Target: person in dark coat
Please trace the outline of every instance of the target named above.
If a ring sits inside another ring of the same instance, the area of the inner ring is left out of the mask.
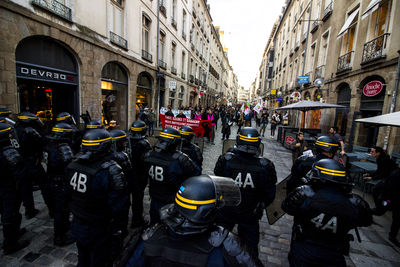
[[[297,133],[296,141],[292,144],[291,143],[290,147],[292,151],[292,158],[293,164],[297,158],[302,155],[305,150],[307,150],[308,145],[306,141],[304,139],[304,133],[302,132],[298,132],[300,133]]]

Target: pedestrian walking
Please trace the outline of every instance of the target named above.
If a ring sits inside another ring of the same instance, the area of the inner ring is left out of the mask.
[[[290,145],[290,149],[292,150],[292,162],[294,163],[297,158],[302,155],[305,150],[307,150],[308,146],[307,142],[304,139],[304,133],[302,132],[298,132],[296,136],[296,141],[294,142]]]
[[[260,121],[260,135],[264,137],[265,135],[265,131],[267,127],[268,123],[268,113],[266,112],[262,114]]]
[[[275,111],[271,117],[271,122],[270,120],[271,128],[271,138],[274,138],[275,136],[275,132],[276,128],[280,121],[278,113]]]

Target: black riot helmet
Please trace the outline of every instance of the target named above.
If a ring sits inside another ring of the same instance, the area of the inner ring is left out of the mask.
[[[240,204],[241,198],[240,189],[231,178],[203,175],[200,176],[192,177],[184,181],[176,194],[174,203],[163,207],[160,211],[160,218],[176,233],[182,235],[187,235],[205,232],[213,222],[215,218],[218,209],[227,206],[236,206]]]
[[[335,154],[338,149],[339,149],[339,145],[333,138],[326,136],[321,136],[316,140],[315,145],[315,147],[317,152],[320,153],[323,151]]]
[[[120,152],[125,150],[128,143],[127,135],[123,130],[115,129],[109,132],[112,138],[114,146],[113,146],[115,151]]]
[[[103,123],[99,120],[92,120],[87,124],[86,125],[86,130],[97,129],[104,129],[104,127]]]
[[[4,123],[0,123],[0,147],[2,147],[9,146],[11,143],[11,135],[12,135],[14,131],[12,126],[8,124]]]
[[[335,160],[331,159],[323,159],[313,164],[312,169],[308,172],[306,176],[308,180],[312,183],[320,185],[335,186],[341,186],[347,189],[351,187],[348,181],[346,171],[344,166]]]
[[[62,112],[58,114],[55,119],[56,121],[56,123],[60,123],[60,122],[69,124],[70,125],[76,125],[75,119],[67,112]]]
[[[57,139],[55,140],[67,141],[68,143],[72,142],[73,132],[73,130],[70,124],[66,123],[59,123],[55,124],[51,131],[52,133],[52,138]]]
[[[5,108],[0,108],[0,116],[3,117],[7,117],[11,115],[12,113],[9,109]]]
[[[258,132],[255,128],[250,127],[246,127],[242,129],[241,130],[237,136],[236,141],[237,150],[247,153],[253,154],[257,154],[258,152],[258,148],[261,142],[260,136]]]
[[[94,130],[87,131],[83,137],[82,140],[82,150],[85,151],[100,152],[104,152],[106,153],[110,151],[112,143],[112,138],[108,131],[107,131],[103,129],[92,129]]]
[[[181,138],[180,133],[177,129],[170,127],[166,127],[161,131],[159,136],[156,138],[158,138],[158,142],[155,146],[160,149],[165,150],[176,150],[176,149],[181,143]]]
[[[5,117],[1,116],[0,117],[0,123],[6,123],[6,121]]]
[[[144,121],[139,120],[134,122],[133,122],[130,128],[129,133],[130,137],[133,139],[142,139],[145,137],[147,130],[147,126]]]
[[[189,126],[182,126],[179,131],[183,142],[186,143],[191,143],[192,140],[194,136],[194,130]]]
[[[39,118],[39,117],[32,113],[24,111],[24,112],[19,113],[17,117],[18,120],[17,121],[18,124],[27,127],[32,127],[38,130],[39,129],[43,128],[43,124]]]

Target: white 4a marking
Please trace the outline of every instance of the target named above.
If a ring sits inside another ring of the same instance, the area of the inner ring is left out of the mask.
[[[252,187],[250,188],[255,188],[254,183],[252,177],[250,173],[246,173],[246,177],[245,178],[244,183],[242,183],[242,173],[239,172],[235,180],[235,184],[240,187],[245,188],[248,186]]]
[[[311,220],[311,222],[313,222],[317,228],[319,228],[322,230],[330,230],[334,233],[338,232],[337,231],[337,217],[333,216],[324,226],[322,222],[326,214],[322,213],[321,214]]]

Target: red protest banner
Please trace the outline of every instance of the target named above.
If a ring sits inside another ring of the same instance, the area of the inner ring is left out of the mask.
[[[180,118],[171,116],[166,116],[162,114],[160,114],[160,119],[162,126],[162,128],[169,127],[176,128],[174,129],[179,129],[183,126],[188,126],[192,127],[194,131],[196,136],[204,136],[205,131],[204,127],[208,127],[210,130],[212,126],[211,121],[207,120],[200,120],[184,118]]]

